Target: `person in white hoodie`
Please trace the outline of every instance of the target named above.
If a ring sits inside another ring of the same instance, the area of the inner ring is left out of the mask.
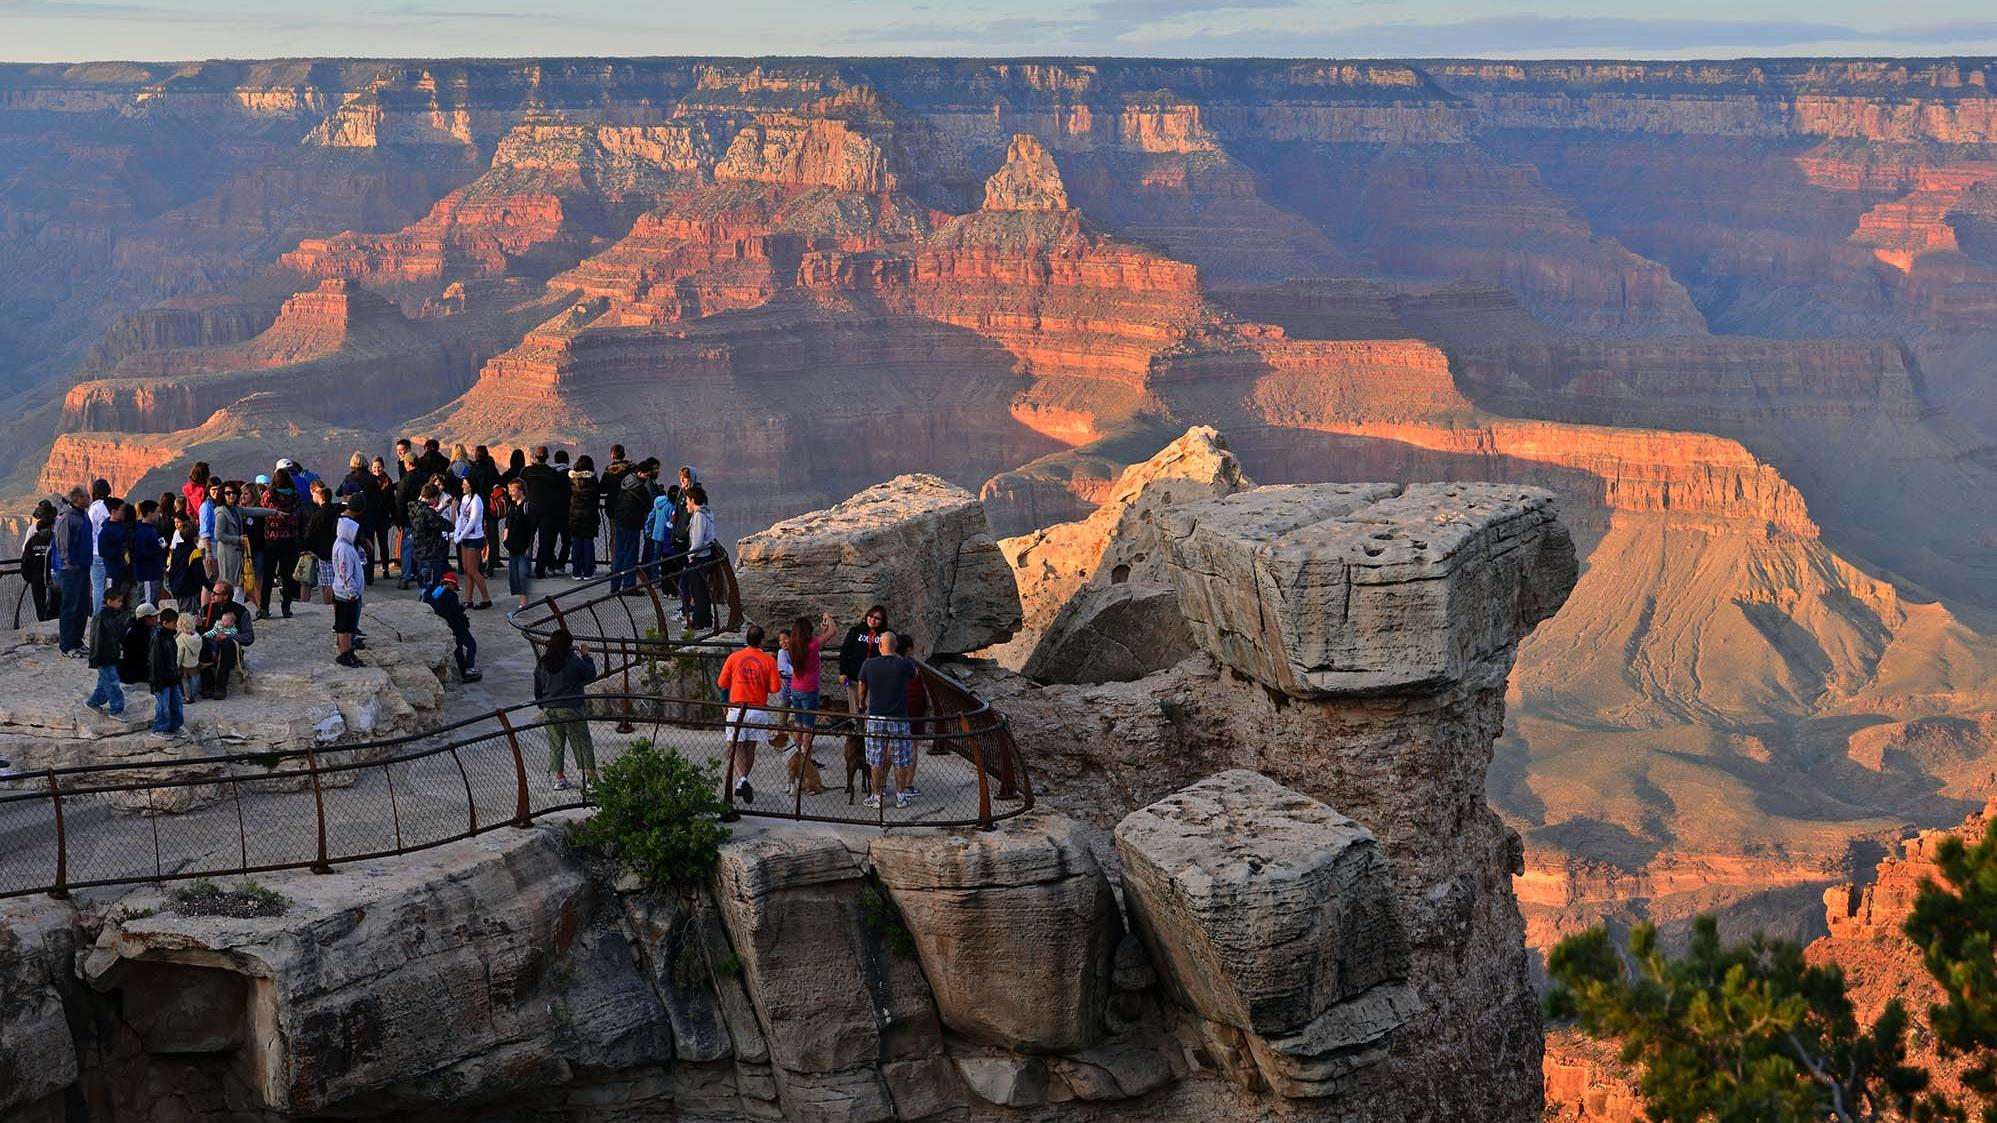
[[[470,475],[458,481],[463,496],[456,509],[452,538],[459,548],[461,571],[466,582],[465,607],[472,609],[490,608],[489,590],[484,573],[487,544],[485,529],[485,500],[478,492],[476,475]]]
[[[358,511],[350,499],[348,511],[338,521],[333,549],[333,576],[331,584],[334,612],[334,629],[338,653],[335,662],[349,668],[363,665],[353,650],[355,634],[358,630],[366,565],[356,543],[359,532]]]

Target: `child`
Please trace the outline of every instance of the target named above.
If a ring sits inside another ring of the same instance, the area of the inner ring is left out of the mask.
[[[178,614],[173,608],[159,612],[159,625],[150,638],[148,649],[148,684],[155,698],[154,718],[149,736],[158,739],[170,738],[178,734],[184,726],[182,679],[179,665]]]
[[[188,517],[178,518],[172,543],[167,574],[168,593],[178,609],[190,615],[199,605],[204,586],[205,569],[194,520]]]
[[[183,705],[192,703],[199,696],[198,682],[203,666],[203,645],[195,617],[190,613],[177,618],[175,639],[177,667],[180,673],[182,701]]]
[[[125,700],[119,677],[119,665],[126,628],[122,608],[123,588],[112,586],[105,591],[103,608],[97,614],[88,652],[88,665],[97,672],[97,684],[86,700],[86,706],[115,717],[123,714]]]
[[[438,584],[423,593],[423,598],[438,616],[447,623],[455,640],[454,655],[462,681],[469,683],[479,681],[482,675],[476,666],[477,645],[469,627],[468,616],[458,594],[458,575],[446,571]]]

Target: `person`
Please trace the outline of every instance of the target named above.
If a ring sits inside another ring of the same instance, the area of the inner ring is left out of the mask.
[[[929,712],[928,686],[918,666],[916,673],[910,677],[907,689],[907,707],[912,737],[922,737],[932,731],[931,723],[924,720]],[[896,655],[913,662],[914,639],[910,633],[899,633],[896,639]],[[914,783],[918,762],[911,759],[905,783],[900,788],[912,798],[919,798],[922,792]],[[928,751],[931,755],[939,755],[949,751],[942,740],[929,740]]]
[[[254,644],[254,631],[248,607],[235,599],[235,587],[225,579],[218,579],[212,587],[208,601],[200,616],[200,630],[205,640],[204,661],[209,667],[203,677],[202,698],[226,699],[231,677],[241,663],[243,649]]]
[[[640,544],[652,505],[646,464],[642,464],[622,475],[612,512],[613,546],[611,591],[616,592],[636,586],[636,569],[640,561]]]
[[[754,792],[749,778],[754,766],[756,744],[768,737],[768,731],[760,727],[769,721],[764,708],[779,686],[779,672],[774,658],[761,649],[765,633],[761,625],[751,624],[744,633],[744,645],[728,656],[720,670],[716,684],[727,692],[729,707],[724,718],[729,725],[725,731],[729,748],[728,774],[734,778],[734,797],[744,803],[754,803]]]
[[[450,629],[454,640],[454,657],[462,682],[477,682],[482,676],[476,665],[477,643],[470,629],[466,606],[459,600],[459,579],[457,574],[446,572],[439,583],[423,593],[422,597]]]
[[[702,631],[714,627],[710,582],[714,567],[710,564],[720,556],[712,516],[707,507],[707,494],[697,482],[683,491],[688,519],[688,545],[685,571],[681,574],[682,599],[687,608],[692,626]]]
[[[587,581],[595,576],[595,551],[600,519],[600,504],[592,457],[585,455],[578,459],[568,474],[569,489],[568,524],[569,560],[572,577],[577,581]]]
[[[398,471],[398,479],[412,471],[413,467],[409,459],[414,452],[411,440],[407,438],[399,438],[393,445],[393,459]]]
[[[545,578],[549,570],[557,568],[557,545],[566,522],[567,484],[548,463],[549,449],[543,444],[533,450],[531,463],[522,472],[519,478],[526,485],[527,503],[535,518],[537,541],[534,564],[534,578]]]
[[[309,554],[313,562],[312,583],[317,586],[322,603],[333,604],[331,588],[332,567],[337,528],[341,515],[355,501],[351,498],[343,503],[334,501],[322,483],[315,485],[313,496],[315,505],[306,523],[301,545],[304,553]],[[362,497],[361,503],[364,508],[367,501]]]
[[[452,451],[447,468],[447,481],[454,483],[464,480],[470,473],[472,466],[471,455],[466,445],[461,442],[453,443]]]
[[[686,496],[676,482],[665,489],[667,505],[674,512],[668,544],[664,547],[665,559],[661,567],[664,575],[681,594],[681,614],[683,619],[691,619],[691,590],[682,579],[686,568],[690,537],[690,519],[682,516]]]
[[[92,531],[87,514],[88,493],[81,485],[72,487],[51,547],[59,556],[57,575],[60,600],[58,636],[60,653],[65,657],[82,658],[87,655],[84,640],[85,625],[91,614],[93,600],[89,586],[94,548]]]
[[[417,499],[409,508],[410,535],[414,539],[413,552],[417,579],[421,588],[426,590],[438,582],[444,570],[452,525],[438,509],[442,499],[442,487],[433,481],[422,486]]]
[[[486,502],[473,477],[468,475],[457,483],[463,493],[457,509],[452,538],[459,548],[461,567],[468,585],[469,609],[485,609],[491,607],[485,573],[485,557],[487,549],[486,523]]]
[[[524,609],[528,604],[535,523],[527,508],[525,485],[516,478],[507,485],[511,505],[503,520],[502,544],[507,554],[508,584],[509,593],[518,598],[517,608]]]
[[[136,523],[135,514],[117,497],[113,496],[101,501],[108,515],[96,533],[96,549],[99,559],[94,579],[107,587],[119,587],[128,600],[132,592],[131,542]]]
[[[139,598],[156,604],[165,598],[166,547],[157,517],[157,507],[151,500],[140,505],[136,518],[127,521],[128,546],[132,577]]]
[[[90,489],[90,501],[87,511],[91,535],[90,569],[92,613],[101,611],[106,578],[107,566],[102,556],[99,540],[103,526],[109,521],[109,508],[106,501],[110,498],[110,487],[107,480],[100,478],[92,481]]]
[[[178,613],[174,608],[158,612],[158,625],[150,630],[147,647],[147,682],[155,700],[154,715],[150,735],[155,738],[169,738],[179,734],[184,725],[184,715],[178,642]]]
[[[183,617],[190,620],[204,590],[204,574],[195,521],[191,517],[183,516],[178,519],[170,545],[166,580],[169,595],[183,612]]]
[[[232,590],[244,574],[246,566],[246,552],[249,548],[249,530],[248,519],[273,513],[270,508],[242,504],[242,484],[230,481],[224,488],[221,502],[214,512],[214,534],[216,543],[218,582],[227,582]]]
[[[197,461],[190,467],[187,477],[180,490],[185,499],[190,510],[198,508],[207,498],[209,486],[210,472],[209,464],[204,461]]]
[[[203,641],[198,632],[198,625],[193,610],[179,614],[176,624],[175,646],[176,650],[176,663],[180,680],[180,703],[183,707],[193,702],[199,688],[202,669]]]
[[[300,495],[308,493],[312,484],[319,481],[320,477],[292,458],[287,457],[278,459],[273,472],[281,471],[287,473],[291,478],[294,486]]]
[[[439,438],[432,437],[425,440],[422,453],[418,459],[417,469],[426,481],[435,476],[445,475],[449,471],[450,461],[442,454]]]
[[[273,512],[263,523],[264,550],[268,560],[259,568],[258,619],[268,619],[272,585],[279,588],[281,613],[286,619],[293,616],[292,606],[300,591],[296,574],[305,532],[305,516],[301,509],[303,500],[288,469],[280,467],[275,473],[266,501]],[[311,513],[314,519],[325,506],[327,497],[324,482],[314,481],[313,501],[320,506]]]
[[[50,578],[53,561],[52,550],[56,512],[54,505],[47,500],[41,500],[34,509],[30,526],[21,543],[20,551],[22,575],[28,585],[36,621],[45,621],[54,617],[53,600],[50,594]]]
[[[634,467],[625,459],[625,450],[623,444],[613,444],[610,449],[609,458],[599,477],[599,496],[602,509],[602,515],[605,520],[614,520],[616,503],[625,477]]]
[[[868,609],[861,623],[850,627],[840,649],[839,670],[842,688],[846,691],[850,713],[857,719],[863,712],[858,691],[859,674],[866,660],[878,649],[879,639],[888,626],[885,606],[876,604]]]
[[[473,483],[480,496],[489,496],[495,487],[500,486],[500,470],[487,445],[479,444],[473,450],[470,470],[467,476]]]
[[[524,450],[520,448],[515,448],[510,451],[509,466],[500,478],[501,485],[506,485],[519,478],[526,468],[526,458]]]
[[[394,516],[399,535],[399,566],[398,589],[408,589],[415,576],[414,561],[414,541],[410,520],[414,504],[418,502],[425,478],[418,469],[418,459],[412,454],[405,454],[402,463],[402,476],[396,487],[394,501]]]
[[[357,498],[360,503],[358,520],[360,527],[358,545],[364,558],[369,560],[381,554],[375,548],[376,536],[372,522],[375,506],[372,501],[372,494],[376,486],[375,478],[363,453],[356,451],[350,455],[348,472],[332,492],[333,499],[341,505],[351,507]],[[365,574],[364,583],[373,583],[373,569],[371,563]]]
[[[254,513],[250,508],[259,508],[267,513],[275,509],[264,506],[270,483],[269,475],[259,474],[252,483],[244,486],[242,492],[244,551],[245,567],[240,587],[244,602],[252,606],[267,602],[261,591],[269,587],[269,570],[270,556],[265,537],[265,515]],[[267,618],[268,612],[259,612],[260,617]]]
[[[583,710],[586,701],[585,688],[596,676],[596,667],[585,646],[575,645],[571,634],[564,628],[557,628],[548,640],[534,671],[534,697],[550,724],[546,725],[550,752],[550,776],[553,787],[561,791],[572,787],[565,775],[565,747],[573,747],[577,765],[583,769],[586,785],[597,782],[592,735]]]
[[[875,653],[860,669],[858,694],[865,721],[865,751],[872,778],[872,791],[866,802],[867,807],[881,808],[891,760],[895,779],[895,803],[898,808],[908,807],[916,794],[910,790],[915,765],[907,707],[909,679],[918,672],[911,660],[897,653],[894,634],[883,631]]]
[[[124,621],[118,665],[118,678],[121,686],[143,685],[148,682],[148,664],[152,640],[156,631],[159,611],[152,602],[141,602]]]
[[[197,534],[200,552],[203,558],[203,596],[205,600],[208,586],[222,577],[215,533],[216,511],[224,501],[226,489],[225,484],[220,478],[211,476],[208,482],[208,488],[197,509]]]
[[[830,612],[821,614],[821,626],[815,633],[808,618],[799,615],[783,635],[782,647],[790,666],[790,675],[782,705],[800,712],[792,715],[799,728],[799,750],[809,756],[818,717],[813,712],[821,707],[821,662],[823,646],[836,634],[836,624]]]
[[[84,702],[88,708],[115,716],[123,714],[125,701],[120,681],[120,661],[122,656],[126,621],[122,610],[123,592],[117,589],[106,589],[104,597],[104,606],[95,615],[89,651],[89,666],[97,672],[96,686]]]
[[[674,553],[673,541],[677,524],[682,521],[678,517],[681,495],[676,487],[654,495],[651,511],[646,523],[646,535],[641,547],[641,565],[648,576],[656,576],[656,560]],[[650,490],[652,476],[647,474],[645,482]]]
[[[354,637],[358,630],[365,571],[365,563],[356,545],[360,523],[353,517],[344,517],[337,520],[332,556],[332,575],[328,586],[333,606],[333,627],[336,643],[336,663],[348,667],[360,667],[362,663],[353,649]]]

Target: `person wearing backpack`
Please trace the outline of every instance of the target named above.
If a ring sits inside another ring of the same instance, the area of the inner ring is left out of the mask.
[[[96,686],[84,702],[87,707],[116,717],[124,714],[125,700],[120,681],[119,664],[122,656],[126,619],[122,610],[124,594],[122,589],[112,588],[106,590],[103,607],[96,615],[88,651],[88,665],[97,672]]]
[[[615,501],[613,516],[613,575],[611,586],[613,592],[635,586],[645,525],[652,509],[652,497],[648,480],[657,468],[657,462],[649,459],[622,475]]]

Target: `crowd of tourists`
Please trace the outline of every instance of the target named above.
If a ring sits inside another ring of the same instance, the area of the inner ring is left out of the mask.
[[[154,695],[153,737],[172,738],[182,730],[186,705],[227,697],[254,643],[256,624],[316,600],[331,606],[336,664],[362,666],[361,605],[377,579],[417,594],[450,628],[459,675],[467,683],[481,678],[468,613],[494,607],[489,584],[504,557],[508,594],[524,609],[536,582],[562,577],[587,582],[605,565],[612,593],[637,588],[641,575],[678,591],[684,628],[712,630],[715,599],[704,562],[718,549],[708,497],[694,467],[679,467],[676,482],[662,485],[660,460],[630,461],[615,444],[600,474],[591,456],[516,449],[503,469],[483,445],[443,452],[439,442],[400,440],[391,459],[353,453],[344,476],[330,482],[289,456],[249,480],[226,477],[197,462],[179,490],[152,498],[120,497],[101,479],[38,505],[21,553],[37,617],[57,620],[60,654],[87,661],[97,678],[84,704],[112,716],[124,713],[126,687],[143,687]],[[757,747],[765,742],[785,748],[789,795],[803,782],[795,760],[809,758],[823,705],[822,652],[837,632],[829,613],[816,623],[800,616],[781,632],[771,656],[764,627],[752,624],[721,668],[716,685],[727,695],[727,760],[736,800],[751,804]],[[928,704],[909,638],[888,630],[886,607],[876,606],[847,631],[836,657],[845,709],[863,724],[870,808],[890,796],[902,808],[919,796],[913,742]],[[534,672],[534,697],[549,718],[550,781],[565,790],[570,752],[588,784],[597,779],[584,692],[599,673],[588,649],[559,628],[544,646]],[[609,559],[598,559],[598,538],[607,540]]]
[[[638,585],[637,574],[678,584],[681,620],[690,628],[712,628],[714,598],[699,562],[718,548],[707,496],[693,467],[679,467],[677,482],[662,487],[659,460],[630,461],[616,444],[600,474],[588,454],[571,461],[567,450],[515,450],[503,469],[484,445],[443,452],[438,440],[396,442],[392,459],[354,452],[344,476],[330,482],[290,456],[250,479],[228,477],[198,461],[180,489],[156,497],[116,496],[105,479],[39,503],[22,546],[22,571],[39,620],[57,620],[58,647],[64,657],[86,660],[98,677],[86,705],[115,715],[124,712],[124,686],[143,685],[155,695],[154,736],[176,736],[189,702],[223,698],[242,676],[257,621],[294,616],[294,606],[315,598],[332,608],[335,663],[362,666],[361,604],[378,577],[417,593],[451,629],[461,679],[480,678],[468,612],[493,608],[489,582],[504,555],[508,595],[525,608],[535,581],[596,578],[599,536],[608,538],[613,592]]]

